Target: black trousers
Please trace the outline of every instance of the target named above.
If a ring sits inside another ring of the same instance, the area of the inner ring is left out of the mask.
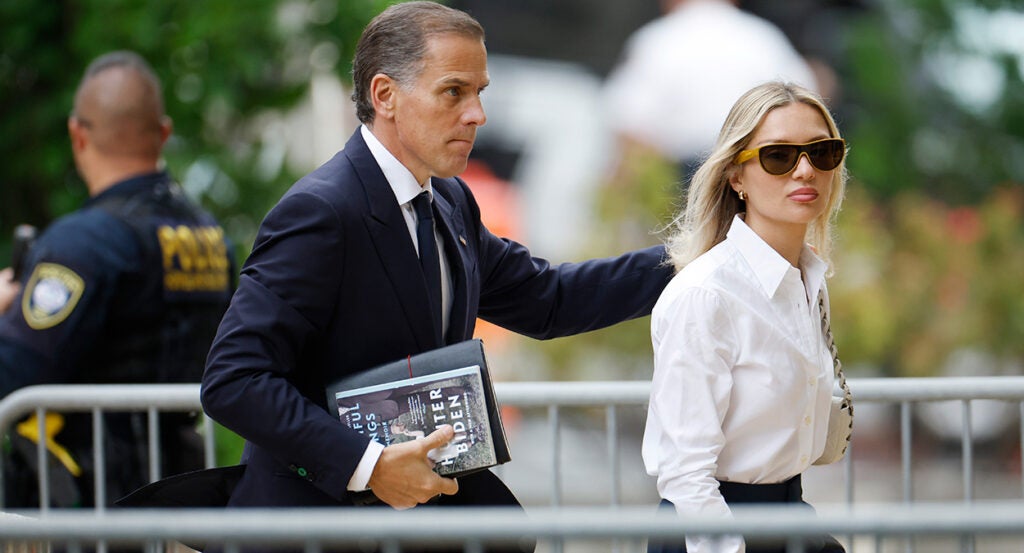
[[[798,475],[786,481],[776,484],[745,484],[719,481],[720,492],[728,505],[749,504],[768,504],[789,503],[800,504],[813,511],[812,507],[802,500],[802,491],[801,476]],[[807,537],[804,547],[805,553],[845,553],[845,549],[830,535]],[[651,541],[648,545],[647,553],[686,553],[685,540],[669,542]],[[775,544],[770,545],[751,543],[747,543],[746,553],[787,553],[787,546]],[[662,499],[659,507],[675,510],[674,505],[668,500]]]

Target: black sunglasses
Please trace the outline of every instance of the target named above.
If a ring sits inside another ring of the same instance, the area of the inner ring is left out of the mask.
[[[834,138],[828,138],[804,144],[790,144],[786,143],[768,144],[755,149],[741,151],[735,158],[735,164],[742,164],[754,157],[758,157],[761,167],[768,173],[772,175],[784,175],[793,170],[797,164],[801,155],[806,154],[810,163],[818,170],[827,171],[835,169],[842,161],[845,155],[846,148],[844,139]]]

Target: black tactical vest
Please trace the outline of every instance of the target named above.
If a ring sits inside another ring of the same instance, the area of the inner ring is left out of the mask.
[[[131,194],[103,198],[93,205],[122,221],[133,229],[142,252],[140,270],[124,276],[123,286],[133,292],[116,302],[109,316],[105,342],[80,376],[84,382],[151,383],[200,382],[209,348],[232,292],[233,266],[223,231],[211,216],[186,199],[180,187],[168,180]]]

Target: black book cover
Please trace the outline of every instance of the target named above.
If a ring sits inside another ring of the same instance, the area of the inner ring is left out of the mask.
[[[455,438],[445,447],[431,451],[437,473],[445,476],[456,477],[510,461],[510,455],[481,340],[474,339],[414,355],[362,371],[333,382],[326,389],[328,406],[336,412],[343,423],[386,446],[427,435],[443,424],[451,424],[455,430]]]

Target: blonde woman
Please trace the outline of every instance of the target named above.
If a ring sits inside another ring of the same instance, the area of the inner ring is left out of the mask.
[[[830,268],[831,222],[844,197],[846,146],[827,107],[817,95],[798,86],[773,81],[748,91],[732,107],[709,158],[694,174],[685,209],[677,218],[667,244],[670,257],[678,272],[658,300],[652,315],[654,377],[642,451],[648,473],[656,477],[663,506],[673,506],[680,516],[715,514],[730,517],[730,505],[741,503],[803,503],[800,475],[823,453],[834,377],[832,357],[824,339],[818,295],[827,311],[825,280]],[[747,547],[742,537],[687,536],[684,544],[649,544],[649,552],[781,552],[785,549]],[[844,551],[834,539],[826,536],[808,543],[805,551]]]

